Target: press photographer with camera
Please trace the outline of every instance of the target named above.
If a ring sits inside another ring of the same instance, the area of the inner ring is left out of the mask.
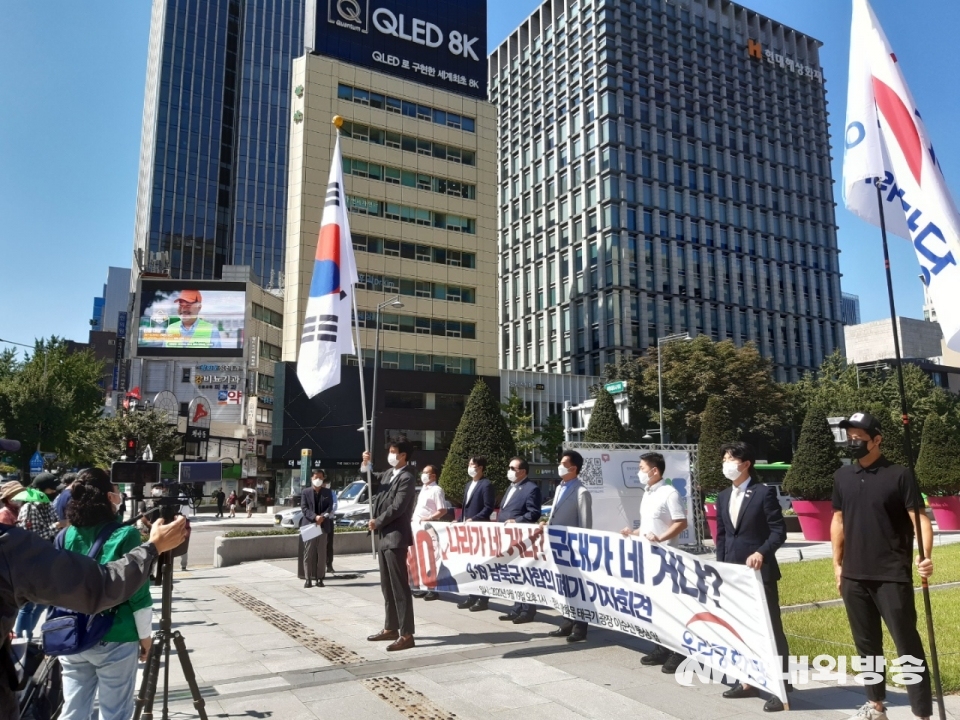
[[[170,523],[160,521],[153,523],[149,541],[132,549],[119,559],[103,565],[78,553],[55,549],[51,543],[34,533],[0,523],[0,677],[0,718],[14,720],[19,716],[16,696],[16,671],[12,661],[9,637],[19,607],[28,602],[68,608],[93,615],[126,602],[148,581],[151,566],[160,554],[180,546],[186,537],[186,521],[181,517]],[[19,451],[19,443],[3,440],[0,449],[10,452]]]

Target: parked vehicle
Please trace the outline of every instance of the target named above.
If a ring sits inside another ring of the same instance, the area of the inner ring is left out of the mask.
[[[339,526],[351,526],[354,522],[362,520],[363,514],[369,521],[369,502],[365,481],[358,480],[351,483],[338,493],[338,508],[335,518],[335,523]],[[278,512],[275,516],[275,525],[286,528],[294,528],[299,527],[302,514],[299,506]],[[340,521],[347,519],[346,523]]]

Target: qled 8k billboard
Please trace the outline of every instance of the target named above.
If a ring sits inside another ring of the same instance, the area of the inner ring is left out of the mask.
[[[306,44],[314,52],[442,90],[487,100],[486,0],[309,0],[315,2],[314,27],[306,26]]]
[[[242,356],[244,347],[245,287],[244,283],[214,283],[199,281],[144,281],[141,288],[137,342],[138,356],[178,356],[233,357]]]

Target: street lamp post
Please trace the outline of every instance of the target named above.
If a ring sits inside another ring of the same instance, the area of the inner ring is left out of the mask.
[[[665,432],[665,428],[663,412],[663,394],[661,349],[663,344],[672,342],[687,341],[691,340],[689,333],[681,333],[662,337],[657,339],[658,373],[659,416],[659,426],[660,442],[664,444]]]
[[[375,341],[374,364],[371,410],[369,422],[370,427],[371,461],[372,463],[376,445],[375,434],[375,426],[377,395],[377,384],[380,365],[379,361],[380,341],[381,311],[388,306],[397,309],[403,308],[403,304],[398,296],[379,304],[376,311],[375,330]]]

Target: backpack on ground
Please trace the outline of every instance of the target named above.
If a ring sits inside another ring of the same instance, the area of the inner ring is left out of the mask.
[[[50,607],[47,612],[46,620],[41,627],[44,653],[49,656],[74,655],[90,649],[99,643],[113,626],[115,610],[110,610],[94,615],[90,615],[59,607]],[[114,522],[106,525],[97,536],[87,556],[95,560],[106,542],[115,530],[121,527],[119,523]],[[66,531],[64,528],[57,536],[54,542],[56,549],[63,551]]]

